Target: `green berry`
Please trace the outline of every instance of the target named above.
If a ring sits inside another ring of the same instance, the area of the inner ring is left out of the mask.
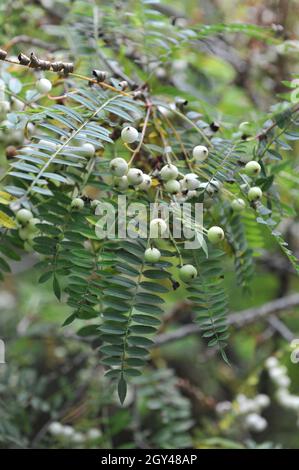
[[[258,187],[251,187],[248,192],[248,197],[249,201],[256,201],[261,199],[263,194],[261,189]]]
[[[152,182],[152,180],[150,176],[146,174],[144,174],[143,177],[143,181],[139,186],[139,188],[146,191],[150,189]]]
[[[28,228],[32,234],[32,232],[34,232],[38,231],[37,227],[35,227],[37,226],[35,225],[40,223],[40,219],[36,218],[33,218],[29,220],[28,224]]]
[[[160,251],[156,248],[147,248],[145,252],[145,261],[152,263],[154,263],[158,262],[161,256],[161,255]]]
[[[128,165],[126,161],[122,158],[117,157],[110,161],[110,169],[111,173],[115,176],[121,177],[127,174],[128,170]]]
[[[33,215],[31,211],[26,209],[21,209],[16,213],[16,217],[19,222],[23,224],[26,224],[29,220],[33,218]]]
[[[93,144],[87,142],[85,143],[79,147],[79,151],[83,156],[91,158],[95,155],[96,150]]]
[[[255,161],[249,161],[245,166],[245,173],[249,176],[255,176],[259,175],[260,171],[261,171],[261,167],[259,163]]]
[[[74,198],[71,203],[71,207],[74,209],[80,210],[83,209],[84,205],[84,201],[80,198]]]
[[[180,190],[180,183],[176,180],[169,180],[165,183],[164,187],[165,191],[169,193],[178,193]]]
[[[96,199],[95,199],[90,202],[90,206],[93,208],[95,208],[100,204],[102,203],[98,200]]]
[[[30,232],[27,227],[23,228],[20,228],[18,232],[20,239],[25,241],[26,240],[29,238]]]
[[[137,129],[133,128],[135,127],[128,126],[124,128],[123,128],[121,133],[121,137],[124,142],[127,143],[132,143],[138,140],[138,136],[139,136]]]
[[[128,179],[125,175],[121,177],[115,179],[115,185],[118,189],[123,190],[127,189],[129,185]]]
[[[187,283],[188,282],[189,282],[196,278],[198,273],[197,272],[196,268],[192,265],[188,264],[183,266],[182,266],[179,271],[179,276],[182,281]]]
[[[178,169],[175,165],[171,164],[168,164],[161,168],[160,175],[161,179],[165,181],[177,179],[179,173]]]
[[[200,186],[200,182],[198,179],[198,175],[197,175],[194,173],[190,173],[186,175],[185,176],[183,179],[183,185],[186,189],[190,190],[194,190],[198,188]]]
[[[143,176],[144,178],[143,172],[139,169],[135,168],[131,168],[128,172],[127,176],[128,182],[131,185],[140,185],[143,181]]]
[[[213,244],[215,244],[223,240],[224,238],[224,232],[222,228],[218,226],[212,226],[208,231],[208,237],[209,241]]]
[[[208,157],[208,152],[209,154],[207,147],[201,145],[197,145],[199,146],[194,147],[192,153],[195,160],[199,163],[205,161]]]
[[[51,83],[48,79],[42,78],[36,82],[36,88],[40,94],[46,94],[50,92],[52,88],[52,84]]]
[[[231,204],[232,209],[236,212],[241,212],[245,209],[246,205],[244,200],[241,198],[236,198],[238,199],[234,199]]]

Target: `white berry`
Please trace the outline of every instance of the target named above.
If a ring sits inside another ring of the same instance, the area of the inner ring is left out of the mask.
[[[208,156],[208,150],[205,146],[199,145],[195,147],[194,146],[192,154],[194,158],[198,163],[206,160]]]
[[[126,175],[123,176],[115,179],[115,185],[118,189],[123,190],[127,189],[129,185],[128,179]]]
[[[150,189],[152,182],[152,180],[150,176],[146,174],[143,174],[143,181],[139,186],[139,188],[146,191]]]
[[[180,279],[185,282],[189,282],[196,278],[198,273],[197,272],[196,268],[192,265],[188,264],[181,267],[179,273]]]
[[[171,164],[168,164],[161,168],[160,175],[161,179],[165,181],[177,179],[179,173],[178,169],[175,165]]]
[[[48,429],[51,434],[56,435],[62,435],[64,426],[58,422],[52,422],[49,426],[49,428]]]
[[[158,262],[161,256],[161,255],[160,251],[156,248],[147,248],[145,252],[145,259],[147,262],[154,263]]]
[[[17,220],[23,224],[27,223],[29,220],[33,218],[33,215],[31,211],[26,209],[20,209],[16,214],[16,216]]]
[[[150,223],[150,236],[153,238],[158,238],[160,234],[163,235],[167,230],[167,226],[166,222],[163,219],[159,218],[155,218],[157,219],[153,219]]]
[[[140,185],[143,181],[144,176],[142,171],[140,169],[132,168],[128,171],[127,178],[130,185]]]
[[[71,203],[71,207],[74,209],[79,209],[77,210],[83,209],[84,205],[84,201],[80,198],[74,198]]]
[[[169,193],[178,193],[180,190],[180,183],[176,180],[169,180],[165,183],[164,187],[165,191]]]
[[[93,144],[86,142],[79,148],[80,154],[81,154],[86,157],[90,157],[90,158],[94,156],[96,151],[96,150]]]
[[[42,78],[36,82],[36,88],[40,94],[46,94],[50,92],[52,88],[52,84],[48,79],[44,78]]]
[[[261,189],[258,187],[251,187],[248,192],[248,197],[249,201],[256,201],[261,199],[263,194]]]
[[[133,128],[135,127],[128,126],[124,128],[123,128],[121,133],[121,137],[124,143],[132,143],[138,140],[138,136],[139,136],[137,129]]]
[[[186,175],[185,176],[183,179],[183,185],[189,190],[193,190],[197,189],[200,185],[200,181],[198,179],[198,175],[197,175],[194,173],[190,173]]]
[[[208,231],[208,238],[211,243],[215,244],[223,240],[224,238],[224,232],[222,228],[218,226],[212,226]]]
[[[236,198],[238,199],[234,199],[231,204],[232,209],[236,212],[241,212],[245,209],[246,205],[244,200],[241,198]]]
[[[111,160],[110,165],[110,170],[113,175],[120,177],[126,175],[128,171],[128,164],[125,159],[118,157]]]
[[[249,176],[257,176],[261,171],[261,167],[259,163],[255,161],[249,161],[245,166],[245,173]]]

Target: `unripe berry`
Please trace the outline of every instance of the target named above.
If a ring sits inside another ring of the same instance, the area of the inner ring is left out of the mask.
[[[29,220],[33,218],[33,215],[31,211],[26,209],[21,209],[16,213],[16,217],[19,222],[23,224],[26,224]]]
[[[198,188],[200,186],[200,182],[197,175],[193,173],[186,174],[183,180],[183,183],[187,190],[194,190]]]
[[[96,208],[101,202],[99,200],[95,199],[90,202],[90,206],[93,208]]]
[[[211,243],[215,244],[223,240],[224,238],[224,232],[222,228],[218,226],[212,226],[208,231],[208,238]]]
[[[30,242],[26,240],[24,243],[24,249],[28,252],[32,252],[33,250],[32,246]]]
[[[144,177],[143,173],[140,169],[132,168],[128,171],[127,178],[130,185],[140,185],[143,181],[143,177]]]
[[[241,212],[245,209],[246,205],[244,200],[241,198],[236,198],[238,199],[234,199],[231,204],[232,209],[236,212]]]
[[[52,88],[52,84],[51,83],[48,79],[44,78],[41,79],[36,81],[36,88],[38,92],[42,94],[46,94],[50,92]]]
[[[188,264],[183,266],[182,266],[179,271],[179,276],[182,281],[187,283],[188,282],[189,282],[196,278],[198,273],[197,272],[196,268],[192,265]]]
[[[160,175],[161,179],[165,181],[177,179],[179,173],[178,169],[175,165],[171,164],[168,164],[161,168]]]
[[[153,219],[150,223],[150,236],[153,238],[157,238],[161,235],[163,235],[167,230],[167,226],[166,222],[163,219],[159,218],[155,218],[157,219]]]
[[[156,248],[147,248],[145,252],[145,261],[152,263],[154,263],[158,262],[161,256],[161,255],[160,251]]]
[[[263,194],[261,189],[258,187],[251,187],[248,192],[248,197],[249,201],[256,201],[261,199]]]
[[[83,209],[84,205],[84,201],[80,198],[74,198],[71,203],[71,208],[80,210]]]
[[[28,229],[31,233],[34,232],[38,231],[38,227],[37,229],[36,224],[39,224],[40,223],[40,219],[33,217],[35,218],[30,219],[28,223]]]
[[[10,111],[10,102],[6,100],[4,100],[0,102],[0,113],[4,113],[5,114]]]
[[[171,193],[178,193],[180,190],[180,183],[176,180],[169,180],[165,183],[164,187],[165,191]]]
[[[128,179],[125,175],[121,177],[115,179],[115,185],[118,189],[123,190],[127,189],[129,185]]]
[[[245,166],[245,173],[249,176],[256,176],[260,173],[261,169],[261,167],[259,163],[255,161],[249,161]]]
[[[150,189],[152,182],[152,180],[150,176],[146,174],[144,174],[143,177],[143,181],[139,186],[139,188],[146,191]]]
[[[133,128],[135,127],[128,126],[124,128],[123,128],[121,133],[121,137],[124,143],[132,143],[138,140],[138,136],[139,136],[137,129]]]
[[[25,107],[25,103],[24,103],[20,100],[14,97],[12,97],[13,109],[17,111],[23,111],[24,107]]]
[[[197,196],[197,191],[195,190],[188,190],[187,195],[187,199],[191,199]]]
[[[208,150],[205,146],[199,145],[195,147],[194,146],[192,154],[194,158],[198,163],[206,160],[208,156]]]
[[[90,157],[90,158],[94,156],[96,151],[96,150],[93,144],[86,142],[79,148],[80,154],[81,154],[86,157]]]
[[[27,227],[23,228],[20,228],[18,232],[20,239],[24,241],[28,239],[30,234],[30,232]]]
[[[117,157],[110,161],[110,170],[113,175],[120,177],[126,175],[128,171],[128,163],[122,158]]]

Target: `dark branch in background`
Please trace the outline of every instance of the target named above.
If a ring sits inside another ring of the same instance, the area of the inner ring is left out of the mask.
[[[230,314],[228,317],[228,324],[238,329],[261,320],[268,320],[269,315],[281,314],[295,307],[299,306],[299,294],[294,294],[292,295],[286,296],[269,302],[258,308],[252,308],[239,312]],[[158,347],[168,343],[182,339],[188,336],[201,333],[201,327],[195,324],[192,324],[181,327],[175,331],[158,335],[155,341],[155,347]],[[284,329],[284,336],[288,341],[290,338],[290,332]],[[273,327],[279,324],[272,318],[271,322]],[[282,332],[282,326],[280,325],[280,329]]]
[[[3,46],[7,50],[18,44],[26,44],[53,52],[54,52],[60,49],[58,46],[42,40],[24,35],[20,35],[15,37]]]

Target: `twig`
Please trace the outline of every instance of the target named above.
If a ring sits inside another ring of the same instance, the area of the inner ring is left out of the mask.
[[[278,123],[275,119],[274,122],[265,129],[259,133],[255,136],[255,139],[260,140],[261,140],[267,137],[268,133],[272,131],[278,124]],[[299,111],[299,102],[289,109],[289,110],[292,115],[298,111]]]
[[[134,151],[129,162],[129,164],[132,164],[136,155],[138,154],[143,144],[144,139],[148,124],[152,108],[152,104],[151,103],[147,103],[147,110],[141,135],[138,145]]]
[[[286,296],[267,303],[260,307],[256,308],[251,308],[240,312],[232,313],[228,316],[228,324],[236,328],[240,328],[260,320],[264,320],[271,315],[282,313],[299,305],[299,294],[295,294]],[[176,341],[191,335],[198,334],[201,332],[201,327],[195,324],[191,324],[182,327],[172,332],[158,335],[155,341],[155,346],[157,347],[171,342]],[[288,336],[286,330],[284,330],[284,337]],[[281,324],[280,329],[281,331]]]

